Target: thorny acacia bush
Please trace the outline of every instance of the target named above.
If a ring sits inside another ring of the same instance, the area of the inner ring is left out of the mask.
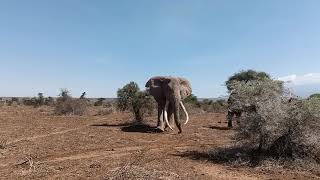
[[[145,115],[148,114],[150,115],[154,113],[155,107],[155,100],[150,96],[146,96],[146,93],[140,90],[138,86],[135,82],[130,82],[130,83],[126,85],[122,88],[118,90],[117,95],[118,99],[117,104],[118,109],[121,111],[131,111],[135,118],[135,122],[140,123],[144,120]]]
[[[263,81],[259,81],[237,82],[233,84],[233,89],[236,93],[237,98],[241,104],[245,112],[241,118],[239,126],[236,130],[235,139],[239,141],[243,146],[243,147],[255,149],[259,154],[266,154],[275,158],[296,159],[306,158],[315,160],[319,162],[320,155],[319,151],[320,145],[320,140],[319,136],[320,130],[320,100],[317,98],[312,98],[307,100],[293,99],[288,96],[289,93],[283,88],[283,83],[279,81],[269,80],[265,80]]]
[[[89,103],[87,99],[85,98],[80,99],[71,97],[71,96],[68,90],[61,90],[61,92],[59,96],[55,105],[55,108],[54,113],[57,115],[80,115],[80,116],[84,115],[88,113],[88,109]]]

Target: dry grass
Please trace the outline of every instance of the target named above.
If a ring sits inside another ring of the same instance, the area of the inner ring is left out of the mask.
[[[111,104],[107,104],[102,107],[100,107],[94,108],[97,110],[96,115],[101,116],[105,116],[111,114],[118,112],[117,111],[116,105],[109,103]]]
[[[123,180],[132,179],[143,180],[164,179],[182,179],[179,175],[171,172],[161,171],[146,167],[144,167],[145,160],[147,155],[146,152],[148,150],[144,149],[146,150],[138,150],[138,151],[131,154],[130,157],[127,162],[123,163],[120,167],[110,172],[110,175],[105,179],[112,180]]]

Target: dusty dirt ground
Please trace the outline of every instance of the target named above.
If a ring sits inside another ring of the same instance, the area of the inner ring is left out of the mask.
[[[319,179],[319,175],[299,171],[277,168],[269,170],[258,168],[237,168],[215,163],[205,156],[201,157],[201,154],[205,154],[214,148],[223,147],[231,143],[232,130],[226,129],[225,114],[207,114],[191,115],[190,124],[184,127],[183,135],[177,135],[177,130],[163,133],[155,133],[151,127],[135,128],[130,127],[130,115],[117,113],[105,116],[52,116],[49,109],[26,107],[21,106],[15,107],[1,106],[0,111],[0,179],[133,179],[262,179]],[[156,117],[148,117],[149,126],[156,126]]]

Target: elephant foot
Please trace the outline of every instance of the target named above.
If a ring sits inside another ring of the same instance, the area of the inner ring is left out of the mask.
[[[164,132],[165,130],[158,126],[156,129],[158,132]]]

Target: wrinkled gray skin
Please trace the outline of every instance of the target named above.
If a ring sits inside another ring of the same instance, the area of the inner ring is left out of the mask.
[[[233,125],[232,120],[233,122],[233,118],[235,115],[238,123],[243,112],[243,108],[239,100],[238,99],[236,91],[231,91],[230,95],[227,102],[228,104],[228,112],[227,117],[228,123],[228,127],[232,127]]]
[[[192,91],[190,83],[187,79],[179,77],[175,77],[157,76],[158,77],[153,77],[147,82],[145,87],[148,88],[149,94],[153,96],[156,101],[158,105],[158,121],[157,128],[163,132],[167,124],[165,124],[165,120],[164,114],[162,119],[161,120],[161,113],[162,115],[166,109],[167,111],[169,123],[171,120],[171,116],[174,115],[175,123],[179,130],[180,134],[182,131],[180,119],[180,103],[187,97],[191,95]],[[167,107],[165,107],[166,105],[167,103]]]

